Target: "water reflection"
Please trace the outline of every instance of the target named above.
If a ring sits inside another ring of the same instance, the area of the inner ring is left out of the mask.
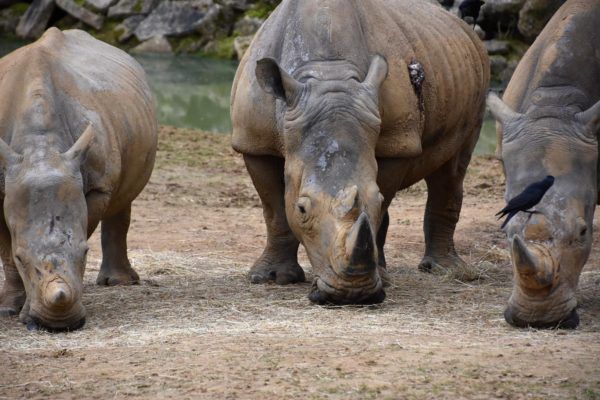
[[[169,56],[145,55],[136,57],[147,72],[151,86],[157,99],[158,119],[163,124],[191,128],[197,128],[214,132],[231,132],[231,125],[229,115],[230,89],[237,65],[233,62],[207,59],[183,55],[175,57]]]
[[[226,133],[231,131],[231,125],[229,113],[230,91],[237,64],[232,61],[215,60],[186,55],[171,56],[159,55],[135,56],[147,72],[148,78],[157,100],[158,119],[161,124],[190,128],[196,128],[208,131]],[[476,154],[493,154],[495,150],[496,138],[494,121],[488,116],[485,120],[475,151]],[[22,41],[0,39],[0,56],[12,51],[26,43]]]

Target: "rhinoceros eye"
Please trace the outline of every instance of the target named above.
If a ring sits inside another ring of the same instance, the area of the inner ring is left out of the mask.
[[[296,204],[296,209],[298,213],[299,217],[302,222],[306,222],[309,218],[310,211],[312,202],[310,198],[305,196],[301,196],[298,200]]]

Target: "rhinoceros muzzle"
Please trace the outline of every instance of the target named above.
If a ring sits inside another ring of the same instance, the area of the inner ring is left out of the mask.
[[[76,291],[62,279],[60,277],[56,277],[43,285],[43,290],[41,294],[36,300],[32,301],[30,308],[26,315],[22,315],[21,319],[27,326],[28,330],[46,330],[50,332],[59,332],[76,330],[84,326],[85,322],[85,310]]]
[[[318,305],[369,305],[381,303],[385,300],[386,294],[384,290],[380,279],[377,279],[374,285],[366,288],[354,289],[343,289],[335,288],[317,276],[313,282],[313,286],[308,297],[311,302]]]
[[[313,285],[309,298],[313,303],[342,305],[349,304],[363,305],[381,303],[386,297],[380,276],[377,271],[377,253],[374,237],[369,218],[366,212],[362,212],[345,237],[345,255],[336,259],[339,264],[331,265],[324,269],[325,273],[320,276],[316,276]]]
[[[523,328],[554,329],[558,328],[569,329],[575,329],[579,323],[579,317],[576,311],[576,301],[558,278],[557,273],[560,269],[557,261],[551,250],[547,245],[526,242],[518,236],[514,236],[511,243],[511,251],[515,272],[515,289],[504,314],[505,320],[513,326]]]

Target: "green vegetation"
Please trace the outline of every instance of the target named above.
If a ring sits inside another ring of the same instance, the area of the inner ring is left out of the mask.
[[[13,4],[10,8],[11,11],[17,15],[23,15],[27,10],[29,6],[29,4],[27,3],[15,3],[17,4]]]
[[[141,13],[142,11],[143,6],[143,2],[140,0],[138,0],[134,6],[133,9],[133,11],[137,13]]]
[[[236,36],[234,35],[220,38],[215,41],[212,46],[208,46],[202,53],[202,55],[214,58],[225,59],[233,59],[235,56],[235,52],[233,44]]]
[[[276,6],[265,3],[261,1],[255,4],[246,12],[245,16],[256,18],[265,19],[269,16]]]
[[[114,20],[106,20],[101,30],[97,30],[91,29],[90,32],[98,39],[110,44],[115,45],[123,46],[118,43],[118,38],[124,33],[123,29],[120,25],[120,21]]]
[[[203,37],[199,34],[195,33],[184,37],[179,37],[169,38],[169,41],[175,53],[192,53],[198,51],[198,47],[202,41]]]

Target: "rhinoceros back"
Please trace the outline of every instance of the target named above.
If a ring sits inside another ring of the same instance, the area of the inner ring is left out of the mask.
[[[483,104],[489,78],[489,66],[485,50],[471,28],[432,2],[417,0],[304,0],[300,1],[283,1],[258,32],[238,69],[232,92],[233,147],[243,153],[283,156],[284,152],[281,136],[281,121],[283,104],[262,91],[255,77],[256,62],[265,57],[274,58],[281,67],[297,79],[302,79],[302,74],[310,63],[344,60],[356,66],[365,76],[372,58],[376,54],[382,55],[388,60],[389,74],[380,91],[380,110],[382,125],[376,152],[379,157],[412,157],[424,153],[424,147],[437,140],[439,135],[450,135],[471,123],[466,120],[478,113]],[[411,83],[407,66],[412,60],[422,64],[425,71],[425,82],[421,93],[417,94]],[[444,146],[449,155],[456,150],[452,146]],[[452,140],[461,144],[465,139],[457,137]]]
[[[573,104],[586,109],[600,99],[600,34],[600,0],[569,0],[558,10],[521,60],[503,96],[503,100],[517,112],[526,112],[528,108],[539,99],[533,94],[541,88],[556,88],[556,101]]]
[[[61,31],[52,27],[39,40],[8,55],[0,61],[0,88],[3,93],[13,93],[15,101],[9,104],[0,105],[0,126],[8,127],[1,134],[8,143],[18,144],[21,137],[35,131],[55,131],[64,136],[64,151],[82,134],[86,126],[91,122],[95,132],[94,144],[82,169],[88,187],[110,191],[117,202],[124,203],[132,201],[143,188],[152,170],[157,139],[157,128],[154,99],[141,66],[125,52],[106,44],[79,30]]]

